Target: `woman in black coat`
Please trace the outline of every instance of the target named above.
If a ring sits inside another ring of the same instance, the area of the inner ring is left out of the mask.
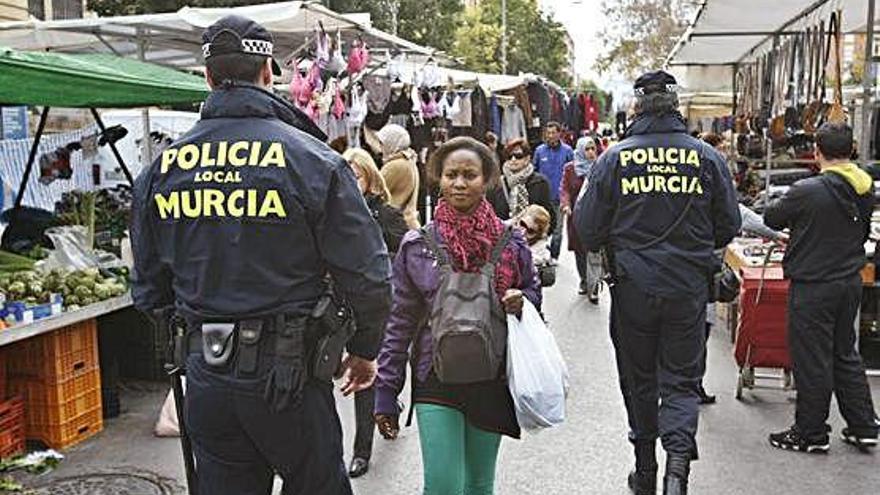
[[[506,161],[501,168],[502,174],[498,185],[486,195],[498,215],[502,220],[516,219],[529,205],[539,205],[546,209],[551,215],[551,221],[550,232],[554,231],[557,221],[556,210],[553,206],[549,181],[542,175],[536,172],[531,161],[531,151],[526,139],[517,139],[509,141],[505,147]]]
[[[369,153],[361,149],[349,149],[343,155],[354,171],[360,189],[363,194],[368,207],[381,230],[388,250],[392,257],[396,254],[408,228],[401,211],[389,205],[390,194],[383,178]],[[356,429],[354,453],[349,472],[350,477],[355,478],[366,474],[369,469],[375,426],[373,415],[375,392],[373,387],[355,394]]]

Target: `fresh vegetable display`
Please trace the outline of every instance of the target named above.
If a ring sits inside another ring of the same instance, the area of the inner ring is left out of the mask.
[[[65,308],[72,310],[108,299],[124,295],[127,290],[127,281],[124,273],[119,276],[108,273],[105,278],[97,268],[73,271],[52,270],[46,273],[34,271],[21,271],[13,273],[0,273],[0,290],[6,297],[6,301],[22,301],[28,304],[42,304],[48,302],[53,294],[63,295]]]
[[[103,189],[96,192],[75,191],[63,194],[61,202],[56,203],[55,211],[60,223],[64,225],[82,225],[89,229],[94,248],[120,254],[120,247],[119,240],[123,238],[130,220],[132,194],[129,186],[118,186],[112,189]]]

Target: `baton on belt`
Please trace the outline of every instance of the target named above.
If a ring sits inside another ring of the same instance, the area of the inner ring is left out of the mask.
[[[174,307],[155,311],[154,320],[158,332],[165,332],[169,337],[167,357],[164,369],[170,380],[174,399],[180,435],[181,446],[189,495],[198,495],[198,480],[191,440],[187,433],[184,417],[184,393],[182,379],[186,372],[185,365],[186,353],[185,349],[186,329],[184,324],[175,317]]]

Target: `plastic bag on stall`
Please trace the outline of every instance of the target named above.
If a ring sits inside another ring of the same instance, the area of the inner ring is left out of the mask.
[[[123,267],[124,265],[121,259],[113,254],[105,251],[91,249],[89,245],[88,232],[85,226],[65,226],[56,227],[46,230],[45,234],[51,241],[54,247],[47,258],[38,264],[39,269],[47,271],[55,269],[74,270],[80,270],[92,268],[106,269]]]
[[[535,431],[561,424],[565,418],[565,401],[568,389],[568,373],[566,365],[554,338],[534,306],[527,299],[524,305],[521,319],[508,314],[508,335],[507,364],[508,384],[513,401],[518,422],[521,428],[528,431]]]

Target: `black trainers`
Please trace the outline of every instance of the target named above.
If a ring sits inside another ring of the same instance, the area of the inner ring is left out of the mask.
[[[877,447],[878,443],[878,438],[876,434],[873,436],[865,436],[853,433],[849,428],[844,428],[841,432],[841,439],[846,443],[861,449]]]
[[[827,453],[830,449],[830,442],[827,434],[817,440],[805,439],[795,427],[793,427],[788,430],[782,432],[769,435],[769,440],[770,444],[777,448],[785,450],[790,450],[808,453]]]
[[[578,294],[581,295],[585,295],[589,294],[590,290],[585,280],[580,282]]]

